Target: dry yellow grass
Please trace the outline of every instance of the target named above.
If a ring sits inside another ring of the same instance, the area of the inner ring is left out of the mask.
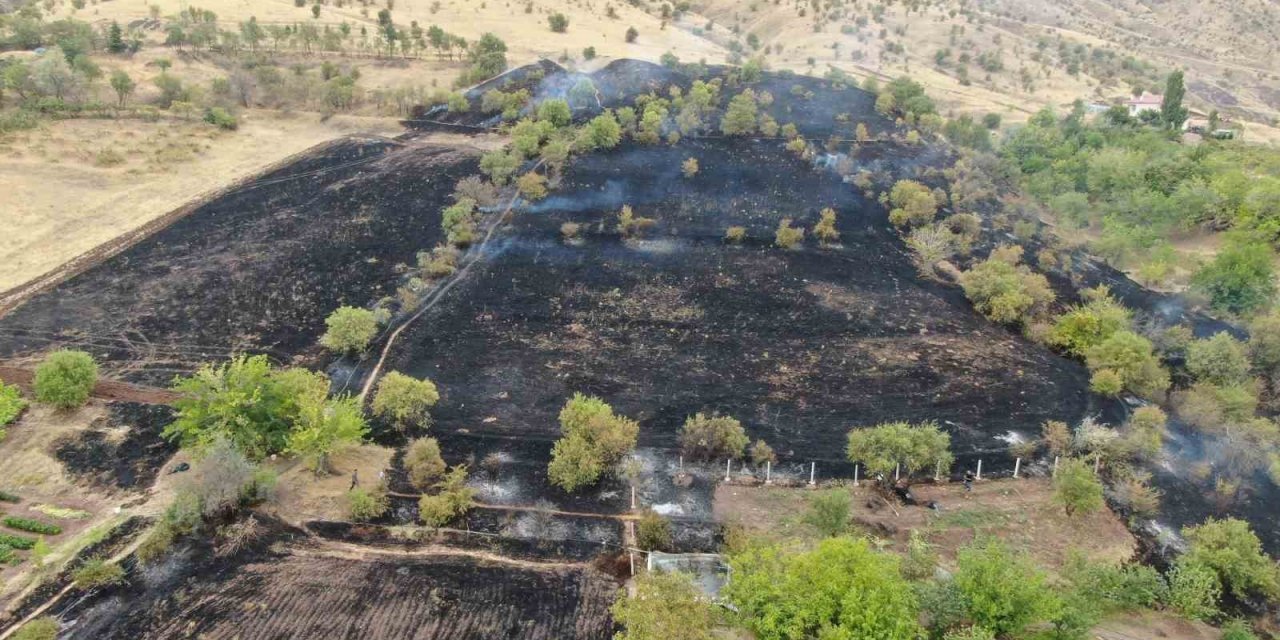
[[[0,140],[0,192],[5,193],[7,232],[0,239],[0,291],[9,289],[56,268],[68,260],[197,198],[319,143],[353,132],[394,133],[400,129],[394,120],[338,116],[323,124],[315,114],[284,115],[263,111],[243,113],[241,130],[224,133],[202,122],[167,119],[149,123],[138,120],[67,120]]]

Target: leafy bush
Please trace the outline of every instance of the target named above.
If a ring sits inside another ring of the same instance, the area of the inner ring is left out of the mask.
[[[572,112],[568,102],[562,99],[547,99],[538,104],[537,109],[537,120],[547,122],[558,128],[568,126],[572,120]]]
[[[360,402],[357,398],[350,396],[327,398],[325,392],[317,390],[315,393],[298,397],[298,416],[288,436],[286,447],[287,452],[302,457],[307,465],[318,474],[327,473],[329,455],[342,447],[358,444],[367,436],[368,428]]]
[[[1276,286],[1272,250],[1266,244],[1238,237],[1231,239],[1212,261],[1195,273],[1192,278],[1192,287],[1206,295],[1215,309],[1232,313],[1247,313],[1266,306],[1276,297]]]
[[[639,234],[655,224],[654,219],[635,215],[633,209],[628,205],[624,205],[619,212],[616,228],[620,235],[624,237],[631,237]]]
[[[850,461],[863,464],[868,476],[876,473],[889,474],[900,466],[902,475],[908,476],[920,469],[934,470],[939,464],[945,472],[951,465],[953,458],[950,448],[950,435],[942,432],[935,422],[925,422],[914,425],[906,422],[883,423],[871,428],[856,428],[849,432],[846,452]]]
[[[1079,459],[1069,459],[1062,462],[1053,479],[1054,501],[1062,505],[1068,516],[1095,512],[1103,506],[1103,488],[1101,482],[1094,473],[1091,466]]]
[[[81,406],[86,402],[97,380],[97,365],[90,354],[81,351],[61,350],[48,355],[35,371],[34,387],[36,401],[62,408],[73,408]]]
[[[379,518],[388,511],[390,505],[386,493],[376,490],[370,491],[360,487],[356,487],[348,491],[346,497],[348,513],[352,520],[356,522],[367,522]]]
[[[352,353],[364,351],[378,333],[378,321],[373,311],[366,309],[347,306],[342,306],[330,314],[325,321],[327,329],[320,339],[320,344],[329,350],[339,353]]]
[[[650,572],[642,574],[635,579],[635,597],[630,597],[623,591],[610,609],[613,619],[625,629],[615,636],[615,640],[712,640],[717,637],[714,633],[716,617],[713,609],[687,575],[682,573]]]
[[[775,243],[778,247],[786,249],[792,249],[799,245],[804,239],[805,231],[802,227],[792,227],[792,218],[783,218],[779,223],[775,235]]]
[[[558,33],[566,33],[569,23],[569,19],[563,14],[558,12],[551,14],[548,18],[548,20],[551,31]]]
[[[209,107],[204,112],[203,119],[205,122],[225,130],[234,130],[238,129],[238,118],[233,114],[221,107]]]
[[[749,455],[753,465],[762,466],[768,463],[776,462],[777,457],[773,449],[763,440],[757,440],[750,448]]]
[[[1233,620],[1223,627],[1221,640],[1258,640],[1258,636],[1254,634],[1249,624],[1241,619]]]
[[[1105,287],[1084,292],[1090,299],[1086,304],[1073,307],[1058,317],[1049,336],[1049,343],[1077,356],[1083,356],[1088,349],[1097,345],[1115,333],[1130,328],[1131,313],[1111,296]]]
[[[417,422],[427,426],[430,422],[429,409],[439,401],[439,393],[436,386],[432,381],[424,379],[420,380],[398,372],[387,372],[379,382],[371,407],[374,414],[392,421],[401,429],[406,429],[410,424]]]
[[[1197,564],[1179,563],[1168,574],[1169,587],[1168,606],[1187,618],[1201,620],[1212,619],[1218,615],[1218,602],[1221,591],[1221,586],[1213,570]]]
[[[12,423],[16,420],[21,413],[25,410],[27,403],[22,397],[17,387],[13,386],[7,386],[0,382],[0,428]]]
[[[896,556],[874,550],[866,540],[839,537],[822,540],[813,551],[796,553],[769,546],[752,546],[732,556],[730,562],[734,579],[723,588],[722,595],[738,609],[747,627],[761,640],[788,640],[796,638],[874,638],[878,640],[915,640],[920,633],[917,601],[912,588],[900,575]]]
[[[62,531],[61,527],[51,524],[45,523],[30,519],[13,516],[7,516],[2,519],[4,525],[13,529],[44,535],[59,535]]]
[[[48,616],[42,616],[24,625],[13,634],[10,640],[56,640],[58,632],[60,631],[60,626],[55,618]]]
[[[1055,608],[1055,597],[1046,584],[1045,574],[1026,556],[1012,552],[998,540],[974,541],[957,553],[957,569],[952,580],[964,599],[969,619],[999,636],[1013,635],[1051,614]]]
[[[548,194],[546,177],[541,174],[531,171],[520,176],[517,180],[517,187],[523,197],[532,201],[540,200]]]
[[[1250,379],[1250,363],[1247,356],[1245,345],[1226,332],[1220,332],[1207,339],[1193,341],[1189,346],[1186,361],[1187,370],[1196,380],[1217,385],[1242,384]]]
[[[1027,318],[1045,309],[1054,300],[1055,295],[1045,277],[1020,264],[1020,251],[1007,251],[1002,248],[993,251],[991,257],[961,274],[960,283],[966,294],[979,312],[993,321],[1009,324],[1025,322]]]
[[[636,532],[637,545],[640,549],[648,551],[664,551],[671,549],[672,537],[672,530],[670,520],[651,510],[646,510],[637,523]]]
[[[472,508],[474,491],[466,486],[467,468],[464,464],[452,468],[436,486],[439,492],[434,495],[424,495],[419,500],[419,519],[425,524],[435,527],[442,526],[454,518],[463,515]]]
[[[814,236],[817,237],[822,244],[827,245],[833,244],[839,240],[840,235],[836,227],[836,213],[833,208],[823,208],[820,214],[820,221],[814,225],[813,232]]]
[[[77,588],[85,590],[121,584],[125,581],[125,571],[118,565],[107,561],[101,557],[88,560],[72,573],[73,582]]]
[[[1059,421],[1046,421],[1042,426],[1042,438],[1051,455],[1060,456],[1069,455],[1073,437],[1067,423]]]
[[[996,637],[994,633],[982,627],[976,626],[972,626],[950,631],[943,638],[943,640],[995,640]]]
[[[938,204],[932,192],[927,186],[912,180],[899,180],[894,185],[890,192],[888,200],[893,207],[889,215],[890,222],[896,226],[903,227],[911,227],[924,225],[932,221],[937,212]]]
[[[17,503],[21,501],[21,498],[15,494],[0,490],[0,502],[4,502]]]
[[[549,481],[569,492],[596,482],[602,473],[635,447],[640,425],[636,421],[614,414],[612,408],[600,399],[578,393],[566,403],[559,416],[562,436],[554,445],[548,469]]]
[[[804,518],[805,522],[813,526],[825,537],[834,537],[847,531],[851,512],[851,496],[847,491],[840,489],[832,489],[813,494],[809,499],[809,508]]]
[[[1200,525],[1184,528],[1183,534],[1190,546],[1180,560],[1183,565],[1204,567],[1214,572],[1224,588],[1240,598],[1258,593],[1272,600],[1280,596],[1280,583],[1275,562],[1263,552],[1261,543],[1246,521],[1233,518],[1219,519],[1210,518]]]
[[[741,226],[731,226],[726,229],[725,236],[725,241],[730,244],[740,244],[746,239],[746,228]]]
[[[1112,371],[1126,389],[1140,396],[1151,399],[1157,399],[1164,394],[1170,383],[1168,371],[1161,365],[1149,340],[1131,331],[1123,330],[1114,333],[1098,344],[1085,350],[1087,367],[1096,374],[1105,370]]]
[[[687,456],[706,459],[727,458],[737,459],[742,456],[743,452],[749,441],[744,428],[737,419],[727,416],[709,416],[699,413],[686,419],[679,437],[682,449]]]
[[[696,158],[690,157],[683,161],[681,165],[682,173],[685,178],[691,178],[697,174],[699,170],[699,164]]]
[[[751,89],[746,89],[732,98],[721,120],[721,132],[726,135],[749,135],[756,132],[758,120],[758,109],[756,95]]]
[[[411,484],[420,490],[424,490],[437,482],[444,473],[447,467],[441,455],[439,445],[435,438],[425,437],[414,440],[408,448],[404,456],[404,465],[409,477]]]

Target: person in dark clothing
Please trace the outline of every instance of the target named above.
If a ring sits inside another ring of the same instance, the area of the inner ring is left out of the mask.
[[[358,474],[358,470],[353,470],[352,478],[351,483],[349,490],[353,490],[359,485]]]
[[[974,473],[971,471],[966,471],[963,481],[966,493],[970,493],[972,490],[975,477]]]

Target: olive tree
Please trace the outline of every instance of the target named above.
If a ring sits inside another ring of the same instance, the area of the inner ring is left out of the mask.
[[[372,409],[375,415],[391,420],[399,429],[404,429],[414,422],[429,424],[429,409],[437,403],[440,397],[436,386],[432,381],[425,379],[420,380],[399,372],[392,371],[386,374],[379,383],[372,405]]]
[[[346,306],[342,306],[330,314],[325,321],[327,329],[320,339],[320,344],[329,350],[339,353],[353,353],[365,351],[378,332],[378,319],[372,310]]]
[[[679,437],[682,449],[688,456],[709,459],[728,457],[735,459],[741,457],[749,441],[744,428],[737,419],[727,416],[706,415],[699,412],[685,421]]]
[[[596,482],[605,470],[615,464],[634,448],[639,433],[639,423],[623,416],[615,415],[611,407],[601,399],[577,393],[566,403],[559,416],[562,436],[554,445],[548,469],[549,481],[569,492]]]
[[[945,471],[954,460],[950,450],[951,438],[933,422],[914,424],[903,422],[883,423],[870,428],[855,428],[848,433],[847,455],[850,461],[862,464],[869,474],[879,473],[888,474],[900,468],[901,472],[908,476],[920,469],[932,469],[939,466]]]

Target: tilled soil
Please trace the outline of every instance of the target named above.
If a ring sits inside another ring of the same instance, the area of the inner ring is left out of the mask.
[[[429,640],[605,640],[614,630],[608,611],[619,585],[613,579],[590,568],[532,568],[447,555],[424,557],[336,557],[307,553],[265,557],[248,562],[216,580],[194,579],[178,584],[173,597],[154,602],[148,610],[107,617],[113,625],[88,624],[84,630],[98,635],[80,635],[73,626],[69,637],[190,638],[253,640],[297,638],[371,638]],[[113,606],[109,598],[94,613]]]

